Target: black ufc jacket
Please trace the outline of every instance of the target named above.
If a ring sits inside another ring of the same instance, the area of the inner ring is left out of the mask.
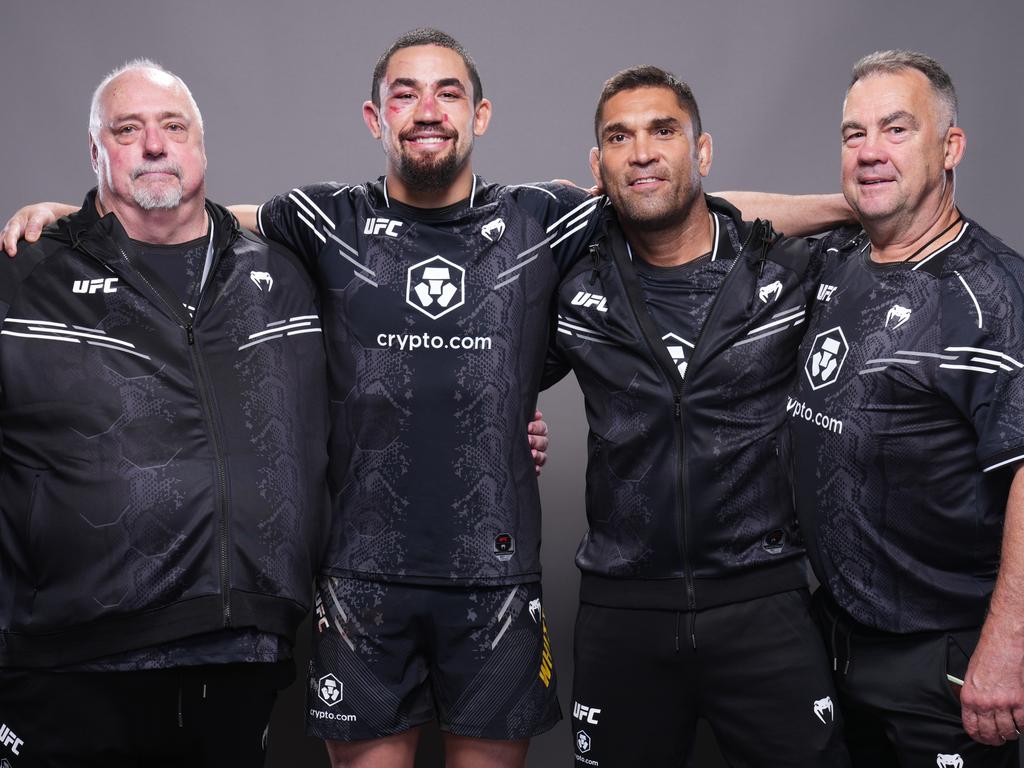
[[[328,520],[325,476],[327,436],[326,376],[322,337],[313,286],[299,262],[289,253],[241,232],[227,210],[207,202],[212,232],[204,287],[193,318],[168,288],[139,272],[120,246],[125,235],[113,214],[98,218],[92,192],[79,212],[58,222],[34,245],[21,244],[18,257],[0,262],[0,667],[58,666],[227,628],[250,627],[291,638],[307,610]]]
[[[779,440],[786,395],[796,368],[796,354],[816,281],[808,242],[778,236],[767,222],[742,222],[738,211],[721,200],[707,198],[717,221],[719,258],[734,259],[690,354],[683,380],[651,318],[621,230],[609,208],[604,233],[559,286],[558,329],[544,384],[551,385],[572,367],[584,394],[589,427],[586,505],[589,527],[575,559],[582,572],[581,600],[612,606],[692,610],[730,603],[806,586],[804,550],[796,527],[786,447]]]

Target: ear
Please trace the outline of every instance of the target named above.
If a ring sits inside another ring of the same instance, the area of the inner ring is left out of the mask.
[[[966,136],[963,130],[959,126],[954,126],[947,129],[945,142],[944,169],[947,171],[951,171],[956,168],[963,158],[966,148]]]
[[[713,158],[713,143],[711,135],[705,132],[699,136],[697,144],[697,149],[698,169],[701,177],[706,177],[709,175]]]
[[[363,119],[374,138],[379,140],[382,136],[381,123],[379,111],[372,101],[367,100],[363,105]]]
[[[89,149],[92,169],[94,173],[98,173],[98,159],[99,149],[93,137],[90,132],[89,139]]]
[[[592,147],[589,154],[589,161],[590,167],[595,183],[599,190],[603,193],[602,182],[600,170],[600,151],[598,147]]]
[[[490,101],[485,97],[475,109],[473,125],[473,131],[475,136],[482,136],[486,131],[490,121],[492,112],[492,106]]]

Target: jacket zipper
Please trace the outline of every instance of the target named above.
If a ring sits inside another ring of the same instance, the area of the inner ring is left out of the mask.
[[[666,377],[673,394],[673,408],[675,432],[679,462],[677,477],[682,520],[681,544],[683,553],[684,581],[686,586],[688,611],[696,611],[695,587],[689,550],[689,507],[687,502],[688,472],[683,424],[682,402],[685,394],[686,386],[692,375],[678,382],[678,370],[670,370],[657,353],[659,340],[652,339],[645,323],[640,316],[641,308],[636,306],[628,289],[626,296],[638,325],[659,368]],[[726,290],[726,284],[755,236],[762,230],[756,221],[754,227],[741,247],[720,286],[707,316],[695,341],[690,363],[687,369],[688,374],[697,360],[705,330],[713,324],[722,295]],[[695,638],[691,637],[692,642],[696,648]]]
[[[230,627],[232,623],[229,581],[229,528],[225,461],[221,438],[213,412],[205,365],[199,347],[196,343],[194,331],[194,316],[198,315],[203,295],[201,289],[196,304],[195,315],[191,318],[166,299],[163,295],[134,264],[124,249],[118,248],[124,263],[128,269],[140,279],[161,302],[185,332],[201,406],[211,437],[217,475],[216,502],[218,517],[220,579],[223,621],[225,627]],[[77,241],[73,245],[91,258],[106,266],[105,262],[87,249],[81,242]]]

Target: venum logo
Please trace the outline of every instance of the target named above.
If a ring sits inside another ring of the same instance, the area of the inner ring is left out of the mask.
[[[827,696],[813,702],[813,711],[817,718],[824,724],[834,721],[834,707],[831,697]],[[828,714],[828,722],[825,718],[826,713]]]
[[[369,218],[365,220],[364,229],[364,234],[371,235],[378,235],[383,234],[390,237],[398,237],[397,229],[405,225],[400,221],[383,218]]]
[[[484,225],[481,229],[481,235],[490,242],[495,242],[501,238],[505,230],[505,223],[502,218],[497,218]]]
[[[79,294],[94,294],[101,292],[109,294],[117,292],[116,284],[119,278],[101,278],[89,280],[76,280],[73,284],[73,292]]]
[[[817,335],[812,344],[805,365],[805,373],[813,389],[817,390],[835,382],[849,351],[849,347],[841,327],[837,326]]]
[[[605,297],[597,294],[592,294],[588,292],[580,291],[574,297],[571,301],[571,305],[586,307],[593,307],[600,312],[607,312],[607,301]]]
[[[432,319],[437,319],[464,304],[465,269],[445,259],[439,255],[409,267],[407,275],[407,292],[406,299],[408,304]]]
[[[250,271],[250,279],[262,293],[264,289],[269,293],[272,289],[274,281],[269,272],[261,271]]]
[[[910,309],[897,304],[894,304],[887,312],[885,320],[885,327],[888,329],[896,329],[902,325],[910,319],[912,312]]]
[[[958,754],[947,754],[937,753],[936,765],[940,768],[963,768],[964,764],[962,757]]]
[[[529,614],[535,623],[540,621],[542,613],[541,602],[539,598],[535,598],[530,601],[528,608]]]
[[[598,724],[598,716],[602,710],[601,708],[595,708],[582,705],[574,700],[573,717],[577,719],[594,725]]]
[[[341,701],[343,697],[343,685],[334,674],[329,674],[320,678],[318,682],[318,695],[321,700],[329,706],[333,706]]]
[[[760,288],[758,294],[761,301],[766,304],[777,300],[781,294],[783,287],[781,281],[775,281]]]

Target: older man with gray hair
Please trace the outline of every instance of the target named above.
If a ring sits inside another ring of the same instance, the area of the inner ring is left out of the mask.
[[[833,661],[851,755],[856,766],[932,766],[962,768],[1017,765],[1017,740],[1024,716],[1024,444],[1024,259],[959,211],[954,201],[954,173],[965,152],[965,132],[957,125],[957,101],[951,78],[934,59],[910,51],[885,51],[857,62],[842,111],[842,189],[861,226],[833,233],[820,246],[826,258],[809,328],[799,353],[800,374],[786,405],[794,449],[798,512],[812,563],[822,584],[816,600]]]
[[[95,91],[90,118],[90,153],[98,184],[81,207],[0,264],[0,758],[17,766],[261,765],[275,692],[292,678],[291,648],[296,627],[311,606],[311,587],[327,522],[326,463],[326,372],[315,291],[296,257],[241,230],[228,211],[206,199],[203,124],[196,103],[182,80],[149,60],[135,60],[111,73]]]

